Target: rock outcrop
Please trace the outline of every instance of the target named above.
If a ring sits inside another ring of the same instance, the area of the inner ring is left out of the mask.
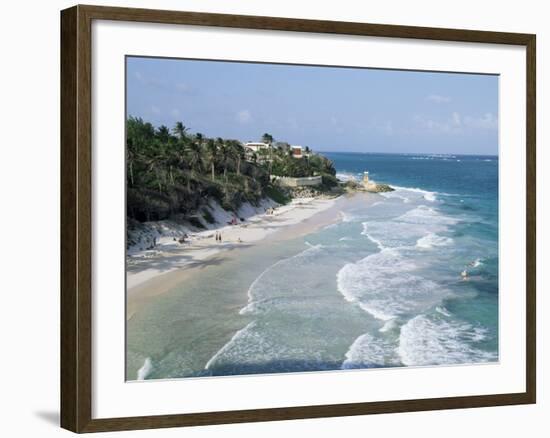
[[[366,183],[359,183],[353,180],[351,180],[344,183],[343,185],[348,192],[354,192],[361,191],[377,193],[386,192],[390,192],[395,190],[391,186],[387,184],[377,183],[370,181]]]
[[[387,184],[383,184],[371,182],[370,182],[364,186],[364,189],[369,192],[381,193],[382,192],[390,192],[396,190]]]

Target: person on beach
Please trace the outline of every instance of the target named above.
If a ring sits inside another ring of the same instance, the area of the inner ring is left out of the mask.
[[[219,241],[221,244],[222,240],[222,235],[220,231],[219,236]]]

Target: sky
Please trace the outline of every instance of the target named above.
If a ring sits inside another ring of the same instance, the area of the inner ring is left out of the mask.
[[[488,75],[293,65],[127,57],[127,116],[140,117],[156,126],[165,125],[171,128],[180,120],[192,133],[201,132],[204,136],[253,141],[259,140],[264,132],[271,134],[276,140],[309,147],[317,151],[462,154],[496,155],[498,151],[498,76]]]

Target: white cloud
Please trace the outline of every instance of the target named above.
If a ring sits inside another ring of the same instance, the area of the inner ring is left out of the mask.
[[[453,112],[451,121],[452,125],[456,127],[461,126],[462,122],[461,121],[461,117],[459,113],[457,112]]]
[[[443,103],[447,103],[451,102],[451,98],[447,96],[445,96],[434,94],[432,94],[426,97],[427,102],[428,101],[439,104]]]
[[[236,120],[240,123],[244,124],[249,122],[252,118],[251,112],[247,109],[243,109],[245,110],[238,111],[236,114]]]
[[[448,118],[441,120],[437,120],[420,115],[416,115],[413,119],[415,123],[420,129],[436,133],[457,133],[461,131],[460,126],[461,121],[459,113],[453,113],[450,118]]]
[[[161,89],[165,89],[167,84],[166,83],[163,79],[154,78],[150,78],[145,76],[141,73],[137,71],[135,72],[134,73],[134,77],[144,86],[148,87],[152,87]]]
[[[496,116],[489,112],[480,117],[470,117],[468,116],[464,118],[464,124],[469,127],[473,128],[484,129],[496,129],[498,126],[498,120]]]
[[[441,119],[435,119],[427,117],[423,115],[417,115],[412,118],[416,125],[416,126],[423,130],[439,133],[457,134],[465,132],[467,130],[496,129],[498,125],[498,118],[491,113],[487,113],[480,117],[470,116],[463,116],[457,112],[453,112],[449,117]]]
[[[373,118],[363,125],[358,125],[358,127],[365,127],[369,130],[384,134],[391,137],[394,133],[394,126],[392,120],[381,120],[377,118]]]

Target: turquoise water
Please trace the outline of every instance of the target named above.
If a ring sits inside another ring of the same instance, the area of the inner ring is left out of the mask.
[[[358,176],[367,169],[372,180],[389,183],[399,190],[385,195],[384,201],[368,210],[365,215],[351,219],[363,225],[362,234],[378,246],[379,251],[347,266],[339,272],[339,288],[348,298],[379,319],[387,321],[383,335],[368,333],[356,342],[357,352],[351,349],[347,366],[387,365],[387,361],[372,360],[372,343],[381,342],[385,351],[395,348],[392,358],[397,365],[428,365],[493,361],[498,359],[498,158],[493,156],[353,154],[336,153],[328,154],[341,174]]]
[[[190,281],[159,297],[128,321],[128,377],[130,381],[147,358],[147,378],[165,378],[329,370],[360,368],[480,363],[498,360],[498,157],[329,153],[341,178],[360,178],[367,169],[372,180],[391,184],[397,191],[378,195],[373,203],[352,202],[342,208],[340,221],[306,236],[267,246],[263,245],[244,250],[239,257],[207,267]]]

